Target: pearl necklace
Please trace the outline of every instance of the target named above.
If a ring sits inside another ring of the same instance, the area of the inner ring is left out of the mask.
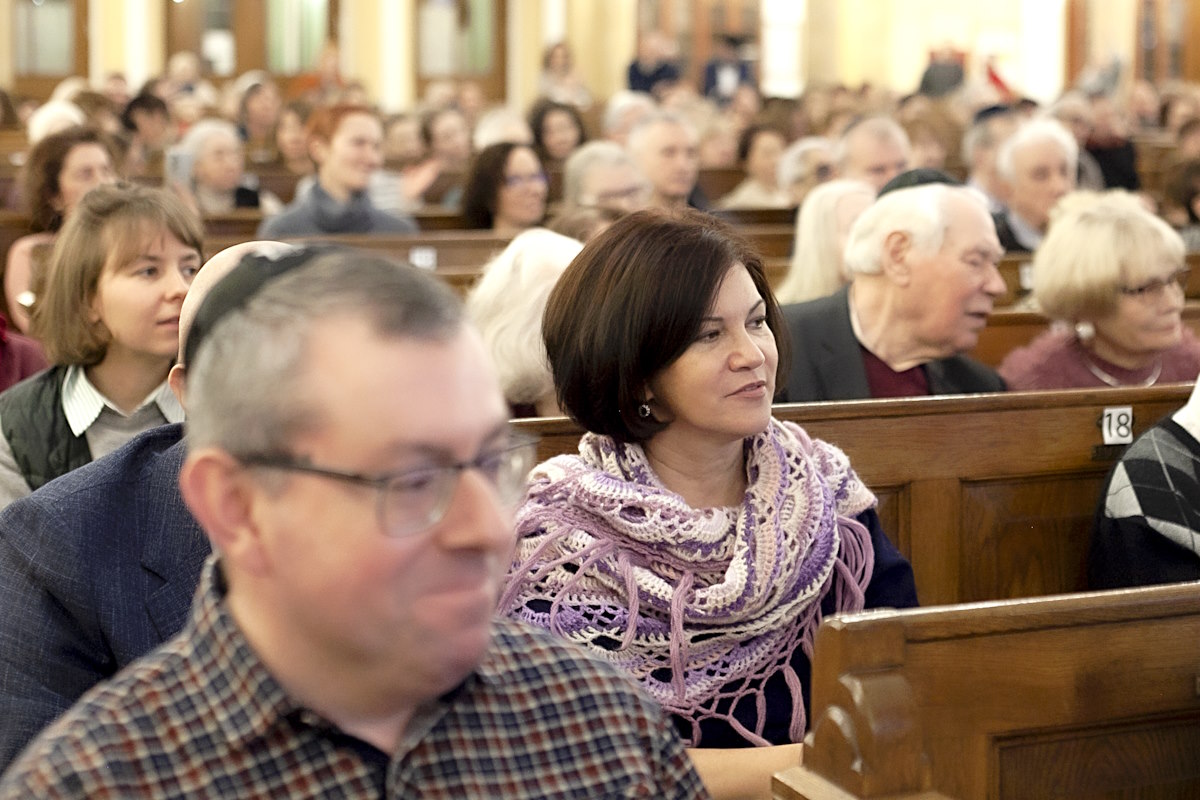
[[[1149,387],[1155,384],[1161,374],[1163,364],[1161,355],[1157,358],[1154,368],[1149,376],[1139,383],[1126,384],[1102,369],[1095,363],[1089,353],[1084,348],[1084,363],[1089,372],[1108,386],[1116,388],[1124,386]]]

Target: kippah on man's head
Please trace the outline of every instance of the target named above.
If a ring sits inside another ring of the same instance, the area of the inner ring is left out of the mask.
[[[184,365],[192,364],[202,343],[212,332],[221,319],[241,308],[267,284],[281,276],[310,263],[320,256],[346,249],[329,245],[299,247],[274,257],[257,252],[244,256],[237,266],[211,288],[199,308],[187,334],[184,346]]]
[[[277,256],[294,250],[295,246],[280,241],[263,240],[238,243],[220,251],[207,260],[195,277],[182,304],[179,321],[179,346],[177,363],[186,367],[185,352],[190,332],[198,311],[209,292],[218,282],[239,265],[244,257],[253,254],[269,257]]]
[[[919,186],[933,184],[943,184],[955,186],[962,185],[960,181],[944,171],[935,168],[919,167],[900,173],[887,182],[879,191],[877,197],[881,197],[892,191]]]
[[[1008,114],[1013,113],[1014,109],[1010,105],[1002,104],[995,104],[983,108],[974,113],[972,120],[972,125],[976,125],[984,122],[991,118]]]

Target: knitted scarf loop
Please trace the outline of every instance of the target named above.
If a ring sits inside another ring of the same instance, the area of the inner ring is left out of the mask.
[[[568,639],[633,675],[667,711],[692,723],[691,745],[700,745],[700,719],[721,719],[752,745],[773,745],[762,736],[766,713],[760,690],[767,678],[781,669],[791,697],[789,741],[800,742],[806,727],[801,683],[790,662],[797,645],[810,660],[823,598],[832,590],[837,611],[861,610],[875,559],[868,530],[853,517],[875,505],[875,498],[853,472],[845,455],[834,446],[809,438],[798,425],[773,420],[766,431],[745,441],[748,488],[740,507],[695,509],[660,483],[641,448],[593,434],[582,436],[578,456],[558,456],[536,468],[517,521],[519,539],[500,607],[502,612]],[[735,719],[731,709],[751,696],[758,713],[752,730]]]

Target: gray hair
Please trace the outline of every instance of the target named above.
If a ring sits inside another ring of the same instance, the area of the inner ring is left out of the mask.
[[[637,166],[628,152],[615,142],[600,140],[596,140],[585,144],[575,150],[567,159],[563,168],[563,203],[569,206],[584,205],[582,195],[587,176],[595,169],[610,169],[627,166],[637,170]]]
[[[906,152],[910,151],[911,147],[908,135],[896,121],[886,116],[871,116],[854,123],[837,139],[834,154],[834,162],[843,173],[849,155],[851,142],[863,139],[878,141],[888,140],[896,143]]]
[[[653,128],[660,125],[674,125],[680,127],[689,132],[693,139],[698,141],[699,135],[697,130],[690,120],[677,112],[666,110],[658,110],[643,118],[635,125],[629,133],[627,144],[627,149],[637,162],[641,149],[648,132]]]
[[[835,146],[834,142],[827,137],[815,136],[808,136],[797,140],[787,147],[781,155],[777,168],[777,180],[780,187],[786,189],[795,183],[808,177],[806,159],[809,154],[823,149],[833,155]]]
[[[1073,135],[1058,120],[1048,117],[1039,117],[1025,123],[1010,137],[1001,146],[997,156],[997,170],[1002,177],[1011,182],[1016,177],[1014,161],[1016,153],[1034,144],[1052,142],[1058,145],[1068,162],[1068,174],[1073,176],[1076,170],[1078,157],[1078,144]]]
[[[1001,138],[997,129],[996,122],[1015,118],[1015,112],[1009,111],[1001,111],[972,123],[963,136],[961,146],[961,154],[964,164],[971,168],[978,150],[988,148],[994,148],[1001,144]]]
[[[231,138],[241,146],[241,140],[237,128],[233,123],[223,119],[211,118],[205,118],[193,124],[179,142],[179,148],[190,156],[193,165],[199,160],[202,152],[208,141],[213,137],[222,134]]]
[[[431,276],[409,266],[361,252],[346,250],[308,255],[311,260],[267,282],[243,306],[220,319],[202,343],[188,373],[188,439],[192,447],[216,446],[237,457],[285,453],[298,435],[322,425],[322,412],[306,399],[305,383],[313,378],[305,361],[311,332],[318,323],[337,318],[363,320],[382,338],[410,338],[445,342],[465,324],[461,304],[451,290]],[[233,271],[257,268],[253,260],[247,260]]]
[[[924,254],[936,253],[942,246],[946,232],[948,199],[956,195],[970,198],[985,208],[985,202],[979,193],[966,187],[943,184],[927,184],[889,192],[880,197],[855,221],[848,238],[844,258],[844,268],[848,274],[879,274],[882,269],[887,238],[893,233],[902,232],[910,235],[915,250]]]
[[[534,228],[521,233],[498,255],[488,263],[466,300],[467,315],[479,330],[495,366],[503,394],[511,405],[530,404],[553,393],[554,385],[542,333],[542,319],[548,298],[559,277],[583,247],[578,241],[542,228]]]
[[[639,113],[643,116],[654,112],[658,106],[653,97],[646,93],[627,91],[622,91],[614,94],[607,103],[602,120],[602,129],[605,136],[611,138],[620,133],[629,133],[622,129],[629,113]]]

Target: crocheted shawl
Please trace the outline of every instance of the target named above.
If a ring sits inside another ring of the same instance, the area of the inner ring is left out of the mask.
[[[739,507],[694,509],[660,483],[640,446],[621,444],[608,437],[586,433],[575,456],[558,456],[537,467],[517,519],[519,539],[500,608],[503,612],[571,640],[633,675],[667,711],[692,723],[691,745],[699,744],[701,719],[720,718],[752,745],[778,744],[762,738],[766,712],[760,691],[767,678],[781,669],[791,697],[790,741],[801,741],[806,725],[801,684],[790,662],[797,645],[811,660],[813,637],[821,618],[821,600],[832,590],[837,611],[861,610],[875,559],[868,530],[853,518],[875,504],[875,498],[853,472],[845,455],[834,446],[809,438],[798,425],[773,420],[766,431],[745,441],[748,490]],[[756,695],[757,721],[751,730],[734,718],[732,710],[744,698]]]

